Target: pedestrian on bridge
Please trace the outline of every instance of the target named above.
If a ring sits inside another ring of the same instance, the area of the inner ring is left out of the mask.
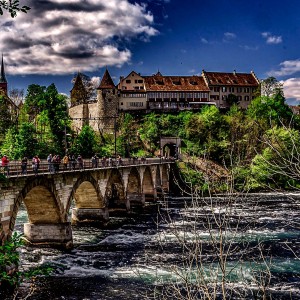
[[[52,158],[52,154],[49,154],[47,158],[48,167],[48,171],[51,173],[54,171],[53,166]]]
[[[77,160],[77,164],[78,162],[79,169],[83,169],[83,160],[81,156],[82,155],[78,155]]]
[[[21,174],[23,175],[27,174],[27,167],[28,161],[27,157],[23,157],[21,161]]]
[[[67,170],[68,165],[69,161],[69,159],[68,155],[65,155],[63,158],[63,162],[64,170]]]
[[[39,174],[38,173],[40,162],[40,160],[38,156],[37,155],[33,157],[32,162],[32,168],[34,172],[35,175]]]
[[[4,174],[6,173],[7,176],[9,176],[9,160],[7,156],[5,155],[4,155],[1,160],[2,166],[4,170]]]

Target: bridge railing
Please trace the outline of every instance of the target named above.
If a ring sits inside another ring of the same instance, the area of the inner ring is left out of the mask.
[[[22,168],[22,164],[20,160],[14,160],[10,161],[7,167],[3,166],[0,166],[0,173],[6,177],[31,176],[46,174],[51,174],[69,172],[81,171],[86,170],[101,169],[120,168],[128,166],[145,165],[160,164],[174,162],[174,159],[170,158],[146,158],[142,159],[126,158],[119,159],[100,159],[94,163],[91,159],[83,159],[82,163],[78,161],[69,161],[66,165],[62,162],[55,162],[49,163],[44,159],[39,162],[38,168],[29,160],[27,164],[26,168]]]

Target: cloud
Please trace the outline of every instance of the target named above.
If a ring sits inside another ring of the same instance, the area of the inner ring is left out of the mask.
[[[300,78],[290,78],[284,81],[281,81],[282,84],[283,82],[284,94],[287,99],[290,98],[295,99],[298,101],[300,101]]]
[[[224,39],[228,41],[228,40],[232,40],[236,38],[236,34],[229,32],[225,32],[224,35]]]
[[[288,60],[281,63],[280,64],[280,69],[276,71],[277,70],[272,70],[267,73],[269,77],[270,76],[284,76],[291,75],[295,73],[300,72],[300,59],[296,59],[298,60]]]
[[[201,43],[206,44],[208,44],[209,43],[207,39],[203,38],[200,39]]]
[[[239,47],[247,51],[256,51],[260,48],[258,46],[254,46],[244,45],[240,45]]]
[[[269,32],[265,32],[261,33],[262,37],[265,38],[267,44],[278,44],[282,43],[282,38],[281,36],[277,36],[273,35]]]
[[[128,0],[35,0],[28,0],[26,4],[32,8],[28,14],[19,14],[17,18],[12,20],[8,15],[0,17],[0,27],[1,31],[0,40],[1,50],[4,54],[8,73],[14,74],[67,74],[82,71],[94,71],[104,66],[114,65],[119,67],[131,60],[131,52],[127,46],[129,42],[135,39],[142,41],[147,41],[158,33],[154,26],[154,19],[152,13],[148,11],[146,5],[142,4],[132,3]]]

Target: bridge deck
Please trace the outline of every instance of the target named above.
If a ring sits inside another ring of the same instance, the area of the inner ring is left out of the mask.
[[[62,163],[53,163],[49,164],[46,160],[41,160],[37,174],[34,170],[32,166],[31,161],[28,162],[27,168],[25,173],[22,173],[21,161],[17,160],[10,161],[8,167],[10,172],[7,172],[3,166],[0,166],[0,174],[2,174],[9,178],[23,176],[21,177],[32,176],[47,174],[52,174],[70,172],[80,172],[84,170],[95,170],[104,169],[121,168],[134,166],[147,165],[153,165],[169,163],[173,163],[175,159],[161,158],[131,159],[127,158],[120,161],[113,159],[110,162],[109,160],[103,161],[99,160],[98,164],[95,166],[90,159],[84,159],[82,166],[77,162],[73,164],[70,161],[66,166]]]

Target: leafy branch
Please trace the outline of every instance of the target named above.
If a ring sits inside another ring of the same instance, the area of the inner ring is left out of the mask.
[[[16,17],[18,12],[20,12],[27,13],[31,8],[25,5],[21,6],[20,5],[19,0],[10,0],[8,1],[0,1],[0,15],[3,15],[4,10],[7,10],[10,14],[12,18]]]

